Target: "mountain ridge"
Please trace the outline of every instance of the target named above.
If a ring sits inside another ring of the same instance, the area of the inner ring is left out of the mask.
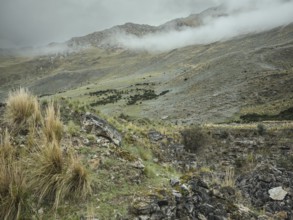
[[[119,45],[115,45],[115,43],[109,41],[113,36],[117,34],[121,34],[132,35],[137,37],[141,37],[152,34],[157,34],[162,33],[168,31],[180,31],[186,28],[194,28],[199,27],[204,24],[204,21],[209,18],[210,19],[226,15],[223,7],[212,7],[201,12],[197,14],[191,14],[186,17],[173,19],[162,24],[157,26],[153,26],[145,24],[139,24],[128,22],[121,25],[117,25],[107,29],[91,33],[87,35],[78,37],[74,37],[64,43],[70,47],[84,47],[91,46],[103,48],[109,48],[115,46],[119,47]]]

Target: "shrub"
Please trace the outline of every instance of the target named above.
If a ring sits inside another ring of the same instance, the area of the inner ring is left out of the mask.
[[[264,135],[266,132],[266,126],[265,128],[264,124],[261,123],[257,125],[257,131],[259,135]]]
[[[58,141],[59,143],[62,137],[63,127],[61,120],[60,122],[60,112],[58,107],[56,111],[52,102],[51,105],[50,103],[46,109],[46,112],[44,126],[43,131],[45,135],[47,142],[51,142],[54,140]]]
[[[198,126],[194,126],[194,127],[186,129],[181,132],[183,138],[183,142],[185,149],[191,152],[197,152],[198,150],[206,145],[208,141],[208,137],[206,133],[202,128]]]
[[[31,123],[34,124],[40,121],[41,117],[39,106],[38,102],[36,97],[32,95],[29,91],[23,88],[19,88],[19,89],[9,93],[9,95],[6,101],[7,105],[6,104],[5,115],[5,120],[9,126],[11,126],[13,129],[20,130],[27,126],[27,125]]]

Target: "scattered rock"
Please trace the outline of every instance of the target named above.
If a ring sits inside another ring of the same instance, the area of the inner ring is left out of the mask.
[[[163,136],[160,132],[154,130],[150,130],[148,134],[148,136],[150,140],[155,142],[163,139],[164,138],[164,134]]]
[[[42,208],[41,208],[38,210],[38,214],[41,215],[45,214],[44,213],[44,209]]]
[[[281,186],[273,188],[269,190],[268,191],[271,199],[272,198],[274,200],[280,200],[280,201],[284,199],[287,194],[288,193],[284,190],[283,190]]]
[[[139,160],[135,161],[132,165],[134,167],[138,169],[144,169],[145,167],[143,163]]]
[[[182,194],[179,192],[175,190],[174,191],[173,189],[172,194],[176,199],[178,199],[182,197]]]
[[[90,143],[89,139],[85,138],[83,140],[83,144],[87,146],[91,145],[90,144]]]
[[[108,139],[104,137],[100,136],[101,137],[97,137],[96,140],[97,144],[98,144],[103,147],[109,147],[110,142],[109,139]]]
[[[179,185],[180,181],[177,179],[171,179],[170,181],[170,185],[173,187],[177,185]]]
[[[174,219],[197,219],[208,220],[213,219],[217,220],[236,219],[257,219],[257,216],[247,208],[242,205],[237,206],[228,198],[221,198],[214,196],[213,191],[199,176],[193,176],[186,182],[181,184],[177,181],[173,179],[175,189],[170,193],[149,196],[136,198],[130,209],[134,219],[151,219],[155,220],[159,219],[163,220]],[[179,191],[177,190],[179,184]]]
[[[158,163],[159,161],[159,159],[158,158],[154,158],[153,161],[154,163]]]
[[[117,129],[110,124],[105,120],[102,119],[97,116],[90,113],[86,113],[84,117],[83,124],[83,129],[87,131],[88,133],[90,132],[96,135],[97,136],[101,136],[106,138],[110,140],[117,146],[121,146],[122,138],[121,134],[119,133]]]
[[[164,120],[168,119],[170,117],[167,115],[163,116],[162,115],[161,119]]]

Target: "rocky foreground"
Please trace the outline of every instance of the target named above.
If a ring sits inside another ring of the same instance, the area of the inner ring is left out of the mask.
[[[139,220],[154,219],[212,219],[220,220],[229,219],[293,219],[293,148],[292,137],[293,125],[291,121],[275,122],[264,122],[257,124],[227,124],[217,125],[213,124],[187,127],[178,127],[165,122],[151,121],[147,119],[134,119],[126,115],[121,115],[115,118],[106,117],[97,113],[85,113],[85,109],[75,105],[65,100],[61,100],[61,114],[64,125],[64,134],[61,143],[64,154],[73,150],[88,168],[91,173],[93,191],[84,203],[68,201],[59,205],[58,210],[54,211],[54,218],[61,219],[135,219]],[[50,207],[50,201],[39,206],[32,202],[33,210],[30,214],[34,219],[44,218],[52,218],[52,211]],[[16,148],[21,149],[29,144],[30,130],[12,136],[11,141]],[[3,133],[5,123],[1,123],[1,129]],[[6,108],[3,104],[1,111]]]

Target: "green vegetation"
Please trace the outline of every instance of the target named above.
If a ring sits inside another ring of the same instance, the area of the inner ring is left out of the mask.
[[[240,116],[240,119],[244,121],[245,122],[256,122],[260,121],[277,120],[293,120],[293,107],[291,107],[289,108],[278,113],[279,114],[271,115],[265,114],[251,113]]]
[[[79,126],[75,124],[73,120],[70,120],[67,125],[67,129],[68,133],[72,136],[77,136],[77,135],[79,132],[80,128]]]
[[[154,90],[145,88],[138,88],[134,89],[130,89],[120,90],[114,89],[100,90],[93,92],[88,93],[89,96],[98,98],[98,100],[91,103],[90,104],[91,107],[102,105],[113,104],[123,99],[125,100],[127,105],[133,105],[137,103],[138,102],[155,99],[168,93],[170,91],[168,90],[163,91],[159,94],[156,94]],[[147,86],[147,87],[151,84],[147,83],[143,83],[145,84],[137,84],[134,86]]]

